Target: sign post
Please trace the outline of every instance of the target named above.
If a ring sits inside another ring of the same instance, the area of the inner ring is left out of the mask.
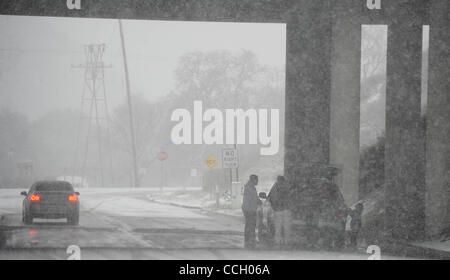
[[[232,170],[235,169],[236,171],[236,181],[239,181],[238,176],[239,158],[237,148],[228,148],[222,150],[222,168],[225,169],[230,169],[230,183],[233,183],[233,174]]]
[[[239,166],[239,160],[238,153],[237,149],[231,148],[229,149],[223,149],[222,152],[222,168],[227,169],[237,169]]]
[[[161,184],[160,189],[161,193],[163,191],[164,179],[164,161],[168,159],[168,154],[166,152],[162,151],[160,152],[159,152],[157,156],[158,160],[160,160],[161,164]]]
[[[237,173],[239,166],[239,156],[237,148],[233,148],[227,148],[222,150],[222,168],[225,169],[230,169],[230,181],[231,187],[230,185],[231,191],[230,189],[232,204],[236,207],[240,206],[241,200],[240,194],[239,190],[239,187],[240,183],[238,182],[238,178],[235,179],[237,180],[233,180],[232,171],[234,168],[236,171],[236,178],[238,173],[238,171]]]

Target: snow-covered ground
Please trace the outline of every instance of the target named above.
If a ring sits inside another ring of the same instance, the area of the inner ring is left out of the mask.
[[[162,208],[157,204],[147,202],[141,199],[126,196],[120,197],[122,196],[115,197],[108,199],[102,199],[92,195],[84,197],[82,201],[83,208],[89,211],[94,211],[116,216],[148,217],[183,218],[203,218],[205,217],[192,212],[181,211],[177,206],[169,206]]]
[[[0,189],[0,216],[8,214],[15,213],[20,209],[22,208],[22,202],[24,198],[24,197],[20,195],[20,192],[24,190],[21,189]]]
[[[88,211],[94,210],[99,212],[122,216],[161,217],[180,217],[180,213],[178,206],[201,209],[237,216],[241,216],[241,209],[231,209],[231,203],[223,198],[220,199],[220,205],[218,209],[216,206],[216,200],[208,194],[203,193],[200,188],[193,188],[185,189],[181,188],[171,188],[165,189],[161,192],[158,188],[102,188],[76,189],[81,193],[80,198],[82,207]],[[19,194],[23,189],[0,189],[0,216],[8,214],[17,213],[21,212],[23,197]],[[148,203],[146,201],[170,204],[174,206],[164,207],[164,212],[161,211],[158,204]],[[190,217],[200,217],[192,213]],[[112,197],[105,199],[105,195]]]
[[[175,189],[168,189],[161,192],[153,192],[147,196],[150,200],[155,202],[168,204],[180,206],[188,208],[194,208],[201,209],[218,213],[230,215],[240,217],[242,216],[242,211],[239,205],[232,205],[231,201],[222,196],[219,199],[219,205],[217,205],[217,200],[213,195],[204,192],[200,189],[187,189],[183,190]]]
[[[85,248],[107,248],[170,249],[193,248],[241,248],[243,243],[242,222],[234,217],[222,217],[218,218],[211,213],[197,209],[188,209],[182,207],[152,202],[147,196],[160,190],[152,189],[124,189],[88,189],[80,190],[80,226],[74,227],[66,224],[65,219],[55,220],[49,220],[35,219],[33,225],[23,225],[21,218],[23,196],[19,195],[21,190],[0,190],[0,211],[5,213],[5,220],[2,224],[8,232],[6,247],[14,250],[64,248],[72,244]]]

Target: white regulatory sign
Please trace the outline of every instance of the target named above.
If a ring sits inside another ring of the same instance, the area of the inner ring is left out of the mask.
[[[227,169],[234,169],[239,167],[239,160],[238,153],[237,149],[223,149],[222,152],[222,168]]]

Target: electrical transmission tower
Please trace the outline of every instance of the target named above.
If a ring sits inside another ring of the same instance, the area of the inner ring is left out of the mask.
[[[84,69],[84,84],[81,102],[81,109],[76,142],[74,160],[73,164],[74,174],[80,174],[84,184],[88,170],[95,170],[95,174],[100,176],[100,182],[101,188],[105,186],[105,174],[104,162],[106,153],[109,163],[109,173],[112,177],[112,157],[110,139],[108,106],[105,83],[105,69],[113,67],[110,65],[105,65],[103,61],[103,55],[105,51],[105,44],[92,44],[83,46],[86,60],[84,64],[76,65],[71,67]],[[98,158],[98,163],[89,163],[90,154],[90,143],[92,138],[96,138]],[[84,119],[88,128],[82,130]],[[96,131],[92,132],[94,123]]]

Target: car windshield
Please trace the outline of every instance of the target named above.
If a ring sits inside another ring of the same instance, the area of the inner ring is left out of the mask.
[[[55,183],[42,183],[35,186],[35,190],[38,192],[53,192],[58,191],[65,192],[69,192],[73,191],[73,187],[70,184],[62,182],[57,182]]]

